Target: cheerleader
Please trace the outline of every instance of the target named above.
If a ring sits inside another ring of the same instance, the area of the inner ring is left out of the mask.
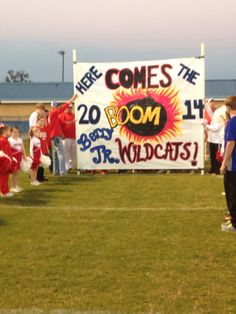
[[[8,141],[8,136],[9,138],[11,134],[10,129],[7,125],[0,124],[0,192],[2,197],[11,197],[15,194],[9,191],[9,182],[8,184],[9,179],[9,174],[11,173],[12,161],[12,156],[11,149],[10,145]]]
[[[37,128],[39,128],[40,132],[41,151],[42,154],[45,155],[49,155],[48,141],[47,136],[47,131],[45,115],[38,115],[37,120]],[[37,174],[37,180],[40,182],[48,181],[49,180],[44,177],[44,167],[40,166],[39,166]]]
[[[40,163],[41,151],[40,132],[41,131],[37,128],[32,128],[32,136],[30,142],[30,157],[32,158],[33,162],[31,168],[30,175],[31,181],[31,185],[36,186],[40,185],[40,183],[41,182],[37,181],[37,171]]]
[[[11,147],[12,155],[17,161],[16,170],[17,171],[13,172],[12,185],[11,192],[17,193],[23,191],[23,190],[18,184],[18,179],[21,165],[22,157],[25,161],[26,159],[26,155],[24,146],[23,141],[19,136],[19,128],[17,127],[13,127],[11,130],[11,137],[8,139]]]

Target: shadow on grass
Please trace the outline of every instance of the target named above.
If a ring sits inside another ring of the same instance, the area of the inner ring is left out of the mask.
[[[4,227],[8,225],[8,222],[6,220],[2,219],[0,219],[0,227]]]
[[[0,204],[10,207],[18,207],[16,206],[23,207],[39,207],[48,206],[48,204],[52,203],[54,199],[58,199],[58,195],[60,194],[62,190],[66,191],[68,188],[68,193],[72,192],[69,187],[74,185],[78,185],[78,189],[80,184],[94,183],[100,181],[100,179],[93,176],[82,176],[72,175],[74,176],[56,177],[51,177],[49,182],[38,188],[36,186],[33,190],[32,188],[27,189],[11,198],[5,198],[0,200]]]

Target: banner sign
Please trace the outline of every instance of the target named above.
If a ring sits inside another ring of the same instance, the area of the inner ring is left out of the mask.
[[[74,63],[74,88],[79,97],[76,103],[76,120],[78,169],[195,169],[204,169],[204,129],[202,125],[204,106],[204,86],[205,82],[204,71],[204,58],[186,58],[169,60],[116,63]]]

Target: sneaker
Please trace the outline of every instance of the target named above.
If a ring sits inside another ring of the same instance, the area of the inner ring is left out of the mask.
[[[38,181],[34,181],[30,183],[32,184],[30,185],[35,186],[39,186],[41,183]]]
[[[9,192],[5,194],[1,194],[2,197],[6,197],[7,198],[15,196],[14,195],[14,193],[10,192]]]
[[[221,230],[227,232],[235,232],[236,230],[236,228],[232,225],[231,221],[229,221],[221,225]]]
[[[18,192],[17,188],[11,188],[10,191],[12,193],[18,193],[19,191]]]
[[[24,189],[19,186],[16,186],[16,189],[18,193],[23,191]]]

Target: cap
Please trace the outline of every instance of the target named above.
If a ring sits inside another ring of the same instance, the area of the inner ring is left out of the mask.
[[[210,102],[214,102],[214,100],[215,99],[211,98],[207,101]]]
[[[55,108],[59,106],[59,103],[54,101],[51,102],[51,107],[54,107]]]

